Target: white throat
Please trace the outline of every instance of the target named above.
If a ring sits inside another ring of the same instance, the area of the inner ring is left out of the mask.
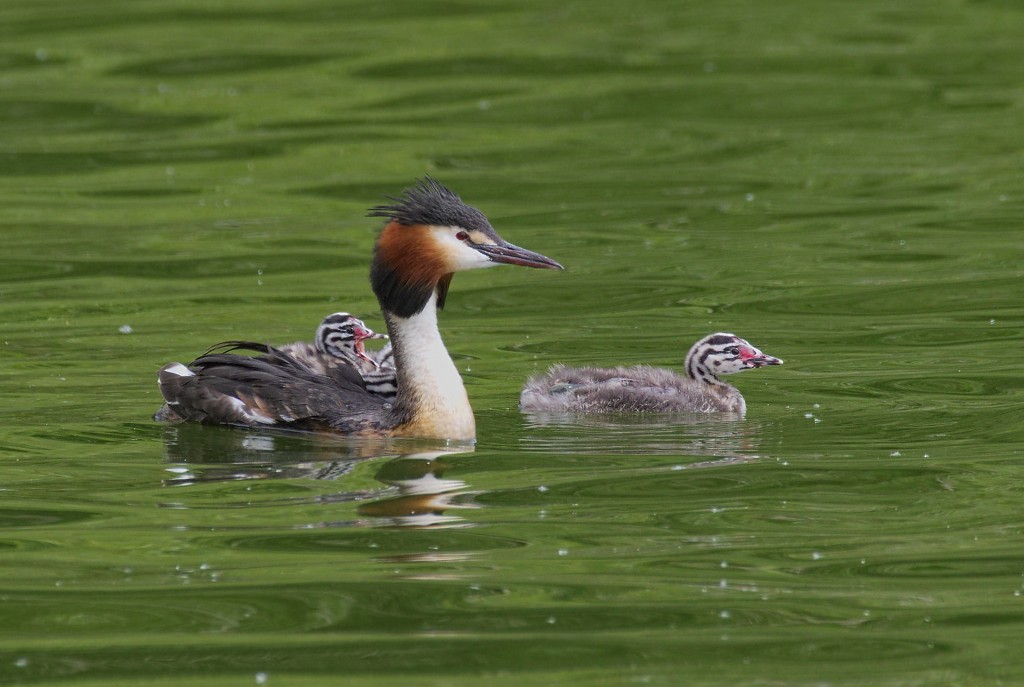
[[[466,440],[475,438],[475,421],[461,377],[446,349],[438,329],[435,292],[420,312],[406,319],[387,312],[386,319],[395,357],[399,392],[395,403],[411,412],[413,426],[418,436],[432,436],[438,438]]]

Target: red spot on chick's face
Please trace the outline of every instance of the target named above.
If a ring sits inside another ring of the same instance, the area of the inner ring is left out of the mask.
[[[741,360],[748,360],[752,358],[757,357],[757,354],[752,350],[748,348],[744,347],[740,347],[740,356]]]

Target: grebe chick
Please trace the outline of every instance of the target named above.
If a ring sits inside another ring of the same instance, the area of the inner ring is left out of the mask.
[[[358,371],[368,391],[390,402],[397,397],[397,374],[392,346],[389,340],[379,351],[366,351],[363,341],[371,339],[388,339],[387,335],[375,333],[360,320],[344,311],[326,316],[319,326],[313,344],[302,342],[279,348],[284,352],[296,356],[322,373],[327,373],[342,365],[349,365]]]
[[[393,402],[397,396],[398,382],[393,348],[389,340],[379,351],[370,354],[376,367],[373,369],[359,370],[368,391],[377,395],[389,402]]]
[[[376,239],[370,274],[371,285],[381,307],[391,340],[399,388],[393,405],[367,390],[361,378],[355,380],[337,379],[318,374],[290,356],[274,349],[259,357],[220,352],[203,355],[187,366],[171,362],[158,373],[160,390],[174,416],[203,423],[335,431],[342,434],[466,440],[475,439],[475,421],[463,382],[443,343],[437,324],[437,310],[443,307],[454,272],[505,264],[561,270],[561,265],[542,255],[510,244],[499,236],[482,212],[464,203],[456,194],[428,176],[387,205],[372,208],[368,214],[388,220]]]
[[[325,317],[319,325],[313,342],[298,342],[276,347],[281,351],[304,363],[312,370],[320,374],[327,374],[329,370],[341,365],[347,365],[361,372],[377,369],[378,365],[372,354],[365,349],[364,341],[372,339],[387,339],[386,335],[377,333],[370,329],[359,319],[346,312],[337,312]]]
[[[685,358],[685,377],[671,370],[646,366],[604,368],[553,366],[548,373],[529,378],[519,400],[523,412],[579,412],[588,413],[611,412],[731,412],[743,415],[746,409],[744,398],[735,387],[721,380],[718,376],[771,365],[783,365],[783,360],[763,353],[744,339],[728,333],[714,333],[694,343]]]

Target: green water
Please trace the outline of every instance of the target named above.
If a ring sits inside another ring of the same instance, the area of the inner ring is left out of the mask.
[[[1024,508],[1021,504],[1024,248],[1024,4],[995,0],[915,2],[327,2],[10,2],[0,9],[0,684],[31,685],[825,685],[988,685],[1024,683]],[[470,452],[413,443],[383,446],[216,428],[159,426],[148,419],[159,403],[154,371],[227,338],[286,342],[310,337],[322,315],[345,308],[381,325],[365,274],[377,224],[364,211],[429,172],[486,212],[504,237],[565,263],[564,274],[505,268],[456,276],[440,325],[477,409],[479,444]],[[738,377],[749,407],[746,420],[522,417],[515,408],[521,381],[554,362],[678,364],[693,339],[717,330],[735,331],[787,364]]]

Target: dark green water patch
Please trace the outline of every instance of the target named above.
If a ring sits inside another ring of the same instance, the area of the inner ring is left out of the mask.
[[[28,508],[24,509],[4,508],[0,510],[0,528],[29,528],[68,524],[91,519],[97,515],[94,513],[71,510],[51,510]]]
[[[111,71],[112,75],[122,75],[158,78],[220,76],[307,66],[334,59],[338,56],[293,54],[241,53],[227,53],[225,54],[199,55],[169,59],[155,60],[123,65]]]

